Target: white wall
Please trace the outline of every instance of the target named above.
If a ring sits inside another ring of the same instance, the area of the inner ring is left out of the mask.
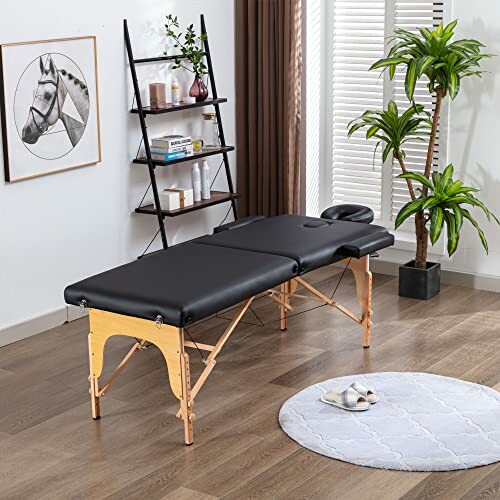
[[[157,229],[155,216],[132,214],[148,184],[147,167],[129,163],[138,148],[140,133],[137,117],[127,113],[132,101],[132,87],[124,49],[122,19],[128,18],[136,57],[160,55],[163,49],[163,15],[170,13],[177,14],[184,25],[192,22],[199,27],[199,13],[205,13],[219,94],[230,99],[222,110],[227,142],[234,144],[234,45],[233,0],[190,1],[172,0],[87,0],[83,2],[52,0],[42,7],[38,0],[27,0],[23,2],[9,2],[0,17],[0,42],[4,43],[88,35],[97,35],[103,155],[103,162],[97,165],[12,184],[0,183],[0,331],[10,326],[45,314],[63,307],[63,289],[67,284],[133,259],[142,252]],[[168,226],[168,237],[171,244],[209,232],[226,214],[228,203],[174,219]],[[199,123],[202,111],[198,110],[149,119],[151,136],[164,132],[191,132],[191,122]],[[161,169],[160,186],[189,181],[189,167],[187,163],[170,169]],[[166,80],[165,67],[149,65],[138,73],[144,83]],[[219,164],[218,157],[210,160],[213,174]],[[226,189],[223,175],[214,188]]]
[[[458,176],[468,184],[482,189],[478,196],[495,214],[500,215],[500,165],[498,159],[498,143],[500,135],[500,121],[497,116],[500,110],[500,3],[496,0],[482,0],[478,3],[467,0],[453,0],[451,19],[459,19],[457,30],[457,37],[478,39],[486,45],[486,51],[499,56],[485,61],[481,66],[490,72],[481,78],[470,78],[464,81],[459,95],[450,105],[450,114],[448,144],[448,161],[453,163]],[[490,253],[486,255],[474,229],[465,221],[459,248],[451,259],[446,256],[437,257],[445,270],[474,274],[480,277],[491,277],[500,278],[500,227],[493,223],[489,225],[479,209],[472,210],[485,231],[489,243]],[[383,258],[402,262],[411,259],[411,252],[391,250],[383,253]],[[484,280],[485,283],[491,284],[491,280]],[[500,289],[500,283],[494,287]]]

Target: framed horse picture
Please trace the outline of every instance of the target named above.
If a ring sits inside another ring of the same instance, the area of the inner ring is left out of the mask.
[[[5,177],[8,183],[99,163],[101,159],[101,151],[97,67],[96,37],[91,36],[83,37],[20,43],[4,44],[0,46],[1,67],[0,90],[2,104],[1,115]]]

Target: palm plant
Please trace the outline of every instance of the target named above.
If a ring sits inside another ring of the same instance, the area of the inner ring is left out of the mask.
[[[384,146],[383,155],[384,162],[391,152],[394,159],[398,160],[402,170],[402,178],[406,179],[412,205],[411,215],[415,215],[415,224],[417,240],[415,267],[426,269],[429,234],[426,226],[432,219],[432,214],[426,202],[432,197],[427,196],[429,188],[433,190],[434,196],[444,196],[443,191],[431,179],[434,152],[442,102],[448,94],[452,100],[459,94],[461,82],[464,78],[471,76],[481,76],[483,72],[479,67],[482,59],[492,56],[481,52],[483,46],[478,40],[466,39],[452,41],[457,20],[445,26],[441,23],[435,30],[423,28],[414,33],[404,29],[396,29],[393,36],[389,37],[389,51],[386,57],[376,62],[371,66],[371,70],[379,69],[388,70],[390,79],[394,79],[398,67],[405,72],[405,92],[411,106],[400,115],[396,104],[391,101],[386,111],[368,111],[350,123],[348,133],[349,137],[357,130],[367,127],[366,138],[378,138],[377,148],[382,142]],[[405,160],[404,146],[407,141],[428,141],[427,153],[424,174],[409,173]],[[429,93],[436,95],[432,117],[424,111],[424,107],[414,102],[416,83],[425,77]],[[439,207],[446,210],[443,216],[449,232],[454,228],[459,231],[462,226],[461,221],[465,217],[476,227],[474,219],[468,217],[469,212],[462,208],[460,223],[452,227],[447,221],[450,216],[459,212],[450,207]],[[418,198],[413,185],[413,180],[422,183]],[[441,234],[441,229],[436,233],[437,220],[432,227],[435,233],[430,242],[435,243],[435,234]],[[471,195],[464,198],[476,200],[475,206],[487,208]],[[455,251],[456,245],[447,245],[450,255]],[[398,216],[397,227],[410,215],[402,218]],[[453,167],[448,172],[450,181]],[[437,179],[440,174],[434,173],[433,178]],[[401,211],[409,209],[407,204]],[[459,205],[467,202],[460,200]]]

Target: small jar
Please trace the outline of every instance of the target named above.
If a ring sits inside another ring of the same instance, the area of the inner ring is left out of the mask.
[[[216,113],[212,112],[203,113],[203,122],[202,131],[203,149],[211,149],[220,148],[220,145]]]

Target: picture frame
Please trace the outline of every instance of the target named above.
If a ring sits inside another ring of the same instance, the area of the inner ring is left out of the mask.
[[[10,183],[97,164],[102,162],[98,82],[97,43],[95,35],[5,44],[0,45],[0,99],[5,181]]]

